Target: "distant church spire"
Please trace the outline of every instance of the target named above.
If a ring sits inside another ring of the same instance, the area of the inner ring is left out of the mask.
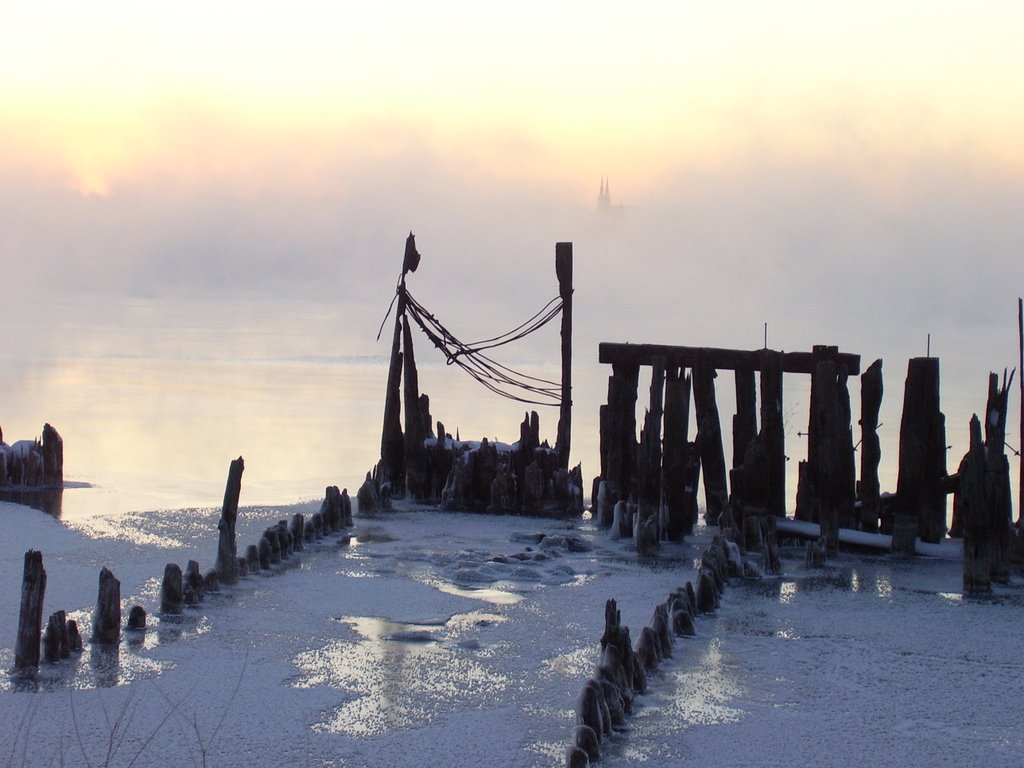
[[[602,176],[599,194],[597,202],[598,208],[607,208],[611,207],[610,189],[609,189],[610,185],[608,179]]]

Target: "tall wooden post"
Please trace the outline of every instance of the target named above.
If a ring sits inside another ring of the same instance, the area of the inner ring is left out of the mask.
[[[914,358],[909,361],[900,431],[899,462],[896,503],[893,527],[893,553],[910,555],[914,554],[914,540],[918,535],[926,542],[937,543],[946,533],[945,513],[946,497],[940,482],[945,473],[945,428],[944,417],[939,408],[939,358]]]
[[[693,370],[693,389],[697,423],[697,442],[703,474],[705,493],[706,519],[709,524],[716,525],[728,499],[727,473],[722,440],[719,414],[716,401],[714,381],[717,375],[714,368],[704,365],[696,365]]]
[[[990,535],[991,517],[986,506],[987,464],[978,415],[973,415],[970,424],[970,449],[960,465],[960,503],[963,519],[963,591],[968,594],[991,593],[990,567],[991,563],[991,540]]]
[[[572,387],[571,381],[572,365],[572,310],[573,288],[573,244],[569,242],[556,243],[556,274],[559,285],[559,294],[562,302],[561,321],[561,402],[556,440],[556,450],[561,468],[568,469],[569,464],[571,437]]]
[[[672,541],[681,541],[684,536],[693,532],[692,508],[695,504],[696,488],[689,485],[689,471],[690,455],[688,439],[690,392],[690,378],[684,375],[679,368],[673,367],[667,371],[664,410],[663,481],[666,508],[668,512],[667,538]]]
[[[1004,381],[1000,388],[997,374],[990,372],[986,412],[985,435],[985,454],[987,469],[986,497],[987,511],[991,518],[989,531],[991,539],[990,554],[991,581],[1004,584],[1008,582],[1010,567],[1010,529],[1012,513],[1012,498],[1009,463],[1004,451],[1009,389],[1012,381],[1008,382],[1004,371]]]
[[[46,585],[46,573],[43,567],[42,552],[35,550],[30,550],[25,553],[18,630],[15,648],[15,670],[21,672],[29,672],[39,666],[40,656],[40,635],[42,628],[43,603]]]
[[[665,367],[663,358],[657,358],[652,366],[652,377],[650,391],[650,410],[646,413],[637,460],[638,488],[638,526],[634,533],[635,545],[640,555],[649,555],[657,552],[659,537],[659,516],[661,497],[662,456],[661,441],[661,426],[664,406]]]
[[[403,360],[401,348],[403,321],[406,311],[406,274],[415,271],[421,258],[416,248],[414,235],[411,231],[406,241],[402,271],[397,291],[396,315],[386,393],[382,433],[380,471],[377,483],[391,482],[393,493],[402,494],[405,485],[404,440],[401,422],[401,383]]]
[[[880,359],[872,363],[861,377],[861,463],[859,493],[861,504],[861,525],[865,531],[874,532],[878,530],[880,510],[880,487],[878,471],[881,456],[880,441],[877,433],[879,412],[883,394],[882,362]]]
[[[748,447],[757,435],[757,408],[755,374],[754,370],[746,368],[737,368],[734,373],[735,377],[736,401],[736,412],[733,418],[733,458],[732,465],[733,469],[740,467],[744,462]]]
[[[215,567],[221,584],[235,584],[238,580],[237,547],[236,542],[236,524],[242,474],[244,470],[244,461],[241,456],[231,461],[225,491],[221,517],[218,523],[219,536]]]
[[[1019,483],[1018,488],[1019,496],[1017,525],[1024,528],[1024,299],[1018,298],[1019,362],[1020,415],[1019,470]]]
[[[760,445],[766,456],[768,479],[768,513],[778,517],[784,517],[786,513],[786,469],[785,440],[783,414],[783,376],[781,352],[766,349],[761,352],[761,422]]]
[[[601,442],[605,446],[607,474],[605,479],[616,500],[627,500],[632,490],[635,475],[636,431],[636,405],[639,374],[639,366],[612,364],[613,372],[608,381],[608,402],[602,426],[608,435]]]

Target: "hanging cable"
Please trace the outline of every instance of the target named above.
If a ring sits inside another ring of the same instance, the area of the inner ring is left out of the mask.
[[[469,344],[462,342],[405,290],[406,312],[430,340],[445,356],[449,365],[455,364],[492,392],[512,400],[533,405],[556,406],[561,404],[561,383],[518,372],[494,360],[481,352],[515,342],[537,331],[559,315],[562,310],[561,298],[554,298],[528,320],[504,334]],[[514,394],[517,389],[522,394]]]

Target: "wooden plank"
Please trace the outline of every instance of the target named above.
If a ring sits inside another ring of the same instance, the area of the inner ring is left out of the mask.
[[[616,364],[636,366],[651,365],[657,357],[664,358],[666,367],[692,368],[701,365],[719,370],[749,369],[760,371],[763,350],[748,351],[708,347],[693,347],[668,345],[601,342],[599,346],[599,362],[603,364]],[[812,374],[818,361],[821,357],[809,352],[781,352],[781,372]],[[846,366],[848,375],[860,375],[860,355],[836,352],[833,356],[825,357]]]

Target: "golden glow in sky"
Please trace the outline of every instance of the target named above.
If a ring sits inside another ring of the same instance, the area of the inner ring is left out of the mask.
[[[1024,5],[1018,2],[675,2],[671,3],[525,2],[500,6],[483,3],[180,2],[169,4],[122,2],[5,3],[0,13],[0,132],[11,164],[64,177],[81,192],[104,193],[119,181],[154,172],[200,178],[213,174],[251,174],[285,154],[298,173],[327,153],[371,157],[415,144],[489,172],[576,179],[589,191],[601,173],[652,177],[679,163],[737,163],[750,152],[769,152],[804,161],[862,163],[866,157],[961,153],[993,166],[1024,164],[1019,138],[1024,127]]]

